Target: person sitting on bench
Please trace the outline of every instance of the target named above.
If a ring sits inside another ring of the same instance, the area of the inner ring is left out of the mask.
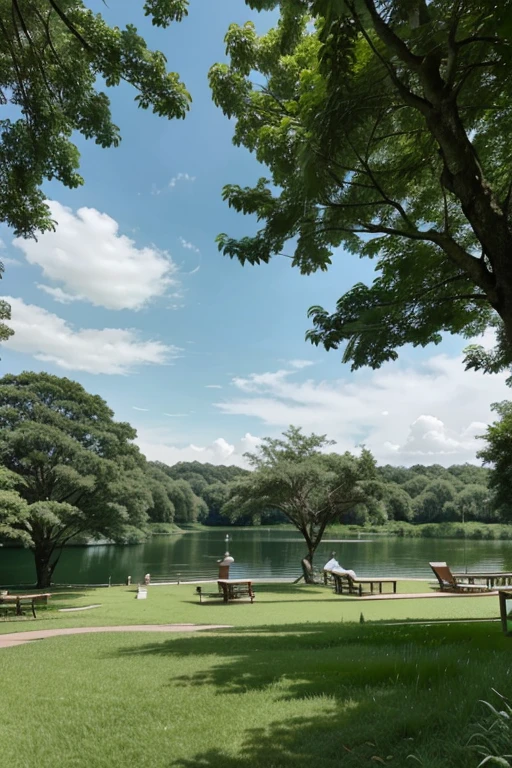
[[[342,567],[338,562],[335,557],[335,553],[332,551],[330,560],[325,564],[323,570],[329,572],[337,574],[342,576],[347,575],[353,579],[358,578],[353,570],[348,570]]]

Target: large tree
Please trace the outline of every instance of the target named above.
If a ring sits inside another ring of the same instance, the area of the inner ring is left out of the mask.
[[[476,347],[468,350],[467,365],[493,371],[512,362],[512,172],[510,149],[512,126],[512,0],[245,0],[259,10],[280,9],[278,25],[259,37],[252,22],[230,26],[225,39],[229,63],[215,64],[209,73],[214,100],[236,124],[234,142],[251,150],[271,173],[252,187],[225,186],[224,197],[238,212],[255,215],[263,224],[254,235],[236,239],[222,233],[217,240],[223,253],[244,263],[258,264],[278,255],[287,255],[304,274],[327,269],[337,247],[374,260],[377,277],[369,286],[359,282],[340,298],[334,312],[312,306],[313,327],[308,333],[309,340],[330,350],[346,343],[343,359],[356,368],[366,365],[376,367],[397,357],[397,350],[407,343],[423,346],[440,341],[442,332],[460,333],[469,338],[491,326],[498,328],[498,346],[490,355]]]
[[[53,226],[41,187],[44,180],[54,178],[71,188],[84,183],[79,173],[79,151],[71,138],[78,133],[104,147],[116,146],[120,140],[119,128],[112,122],[109,99],[102,87],[118,86],[123,80],[135,88],[137,105],[167,118],[184,118],[191,98],[176,73],[167,71],[166,57],[160,52],[150,50],[133,25],[124,28],[111,27],[82,0],[0,0],[0,102],[6,114],[0,122],[0,220],[8,223],[18,236],[33,236],[37,230],[47,230]],[[146,0],[142,4],[143,10],[155,26],[166,27],[187,13],[188,0]]]
[[[265,438],[256,453],[245,454],[254,470],[247,477],[232,483],[230,487],[230,499],[222,510],[234,519],[244,515],[259,516],[263,513],[278,510],[300,531],[306,544],[308,566],[303,570],[306,580],[311,580],[314,555],[322,539],[326,526],[343,518],[343,513],[366,500],[368,496],[368,483],[375,480],[375,463],[370,453],[364,449],[359,459],[349,454],[322,453],[323,449],[334,444],[323,436],[312,434],[306,437],[299,428],[291,426],[283,435],[283,439]]]
[[[491,467],[489,482],[489,487],[493,493],[491,500],[492,506],[499,511],[500,516],[505,520],[512,521],[512,504],[510,490],[512,486],[512,401],[503,401],[492,406],[499,418],[488,427],[485,434],[486,446],[477,454],[485,463]]]
[[[16,490],[16,483],[17,479],[15,474],[10,472],[4,467],[0,465],[0,547],[3,539],[22,541],[25,545],[29,543],[29,537],[27,533],[20,528],[20,523],[28,518],[28,507],[25,501]]]
[[[26,503],[20,510],[16,520],[11,516],[9,525],[22,533],[34,553],[38,587],[48,586],[64,545],[77,536],[101,536],[115,540],[125,540],[143,527],[153,501],[144,470],[146,461],[133,443],[136,433],[129,424],[114,421],[112,412],[100,397],[89,394],[76,382],[44,373],[24,373],[17,376],[9,375],[0,379],[0,463],[16,478],[15,489]]]

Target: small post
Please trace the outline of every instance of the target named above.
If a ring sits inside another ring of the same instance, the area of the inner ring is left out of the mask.
[[[111,586],[111,578],[113,577],[109,576],[109,584],[108,582],[109,589]]]
[[[144,577],[144,583],[146,586],[151,584],[151,577],[150,573],[147,573]]]
[[[129,575],[127,578],[127,585],[129,586],[131,585],[131,581],[132,577]]]

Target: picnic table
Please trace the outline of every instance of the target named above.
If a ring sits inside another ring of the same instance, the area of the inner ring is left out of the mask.
[[[14,610],[16,615],[19,616],[23,615],[23,606],[30,606],[34,618],[36,618],[35,605],[36,602],[47,604],[51,594],[49,593],[37,593],[39,594],[0,595],[0,607],[10,608]]]
[[[458,582],[463,579],[467,579],[468,584],[475,584],[475,579],[480,580],[485,580],[488,588],[493,589],[495,585],[507,586],[512,585],[512,572],[471,572],[469,573],[453,572],[453,575]]]
[[[217,583],[222,590],[224,602],[225,603],[242,598],[249,597],[252,604],[255,596],[252,586],[252,580],[219,579]]]

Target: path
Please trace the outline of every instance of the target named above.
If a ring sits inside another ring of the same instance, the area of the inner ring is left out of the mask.
[[[219,625],[173,624],[166,624],[164,625],[141,625],[109,626],[51,629],[20,632],[5,634],[0,634],[0,648],[12,647],[30,642],[34,640],[38,640],[56,636],[108,632],[166,632],[170,633],[187,632],[193,632],[207,630],[231,628],[231,625]]]
[[[339,597],[345,597],[350,600],[368,601],[373,600],[383,600],[423,598],[471,598],[497,596],[499,591],[486,591],[482,592],[440,592],[418,593],[378,593],[364,594],[360,597],[353,594],[349,596],[348,593],[342,593]]]

